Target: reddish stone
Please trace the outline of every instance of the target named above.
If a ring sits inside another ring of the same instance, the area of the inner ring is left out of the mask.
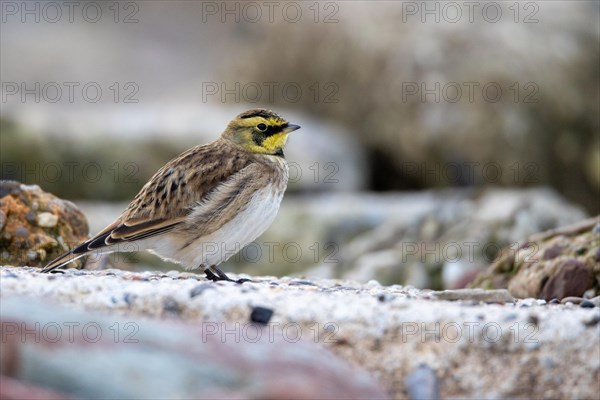
[[[576,259],[568,259],[558,269],[556,273],[547,281],[542,290],[542,297],[548,301],[555,298],[560,299],[570,296],[574,296],[581,297],[587,290],[593,286],[594,280],[593,275],[585,265]]]

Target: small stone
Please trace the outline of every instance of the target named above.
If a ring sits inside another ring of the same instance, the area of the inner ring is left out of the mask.
[[[314,286],[314,284],[312,281],[306,280],[296,280],[289,282],[290,287],[291,286],[304,285],[309,285]]]
[[[369,280],[366,285],[368,288],[372,288],[379,287],[382,285],[376,280]]]
[[[544,260],[548,260],[553,259],[557,257],[562,253],[563,247],[559,245],[555,245],[553,246],[545,249],[543,254],[543,258]]]
[[[190,297],[193,298],[197,296],[202,294],[205,291],[211,289],[215,289],[214,285],[204,283],[196,286],[190,290]]]
[[[585,308],[594,308],[595,306],[596,305],[592,302],[588,300],[585,300],[580,303],[580,307]]]
[[[19,227],[15,229],[14,233],[16,237],[21,237],[25,238],[29,235],[29,231],[27,228],[23,227]]]
[[[539,324],[539,318],[537,315],[533,314],[532,314],[528,316],[527,321],[527,322],[532,324],[536,326]]]
[[[37,224],[37,214],[32,210],[28,212],[27,212],[25,216],[26,221],[30,223],[31,224]]]
[[[178,314],[182,311],[181,307],[177,301],[172,297],[168,296],[163,299],[163,309],[164,311],[169,313]]]
[[[588,326],[589,327],[597,325],[599,322],[600,324],[600,313],[596,313],[589,319],[583,321],[584,325]]]
[[[2,210],[0,210],[0,229],[1,231],[6,222],[7,218],[6,213]]]
[[[547,303],[550,304],[560,304],[560,301],[556,298],[555,298],[551,300]]]
[[[532,306],[536,303],[536,299],[532,298],[526,298],[521,301],[521,305],[523,306],[527,306],[528,307]]]
[[[543,298],[547,300],[554,298],[562,299],[571,296],[582,296],[593,284],[594,279],[589,269],[582,263],[575,259],[568,259],[558,269],[556,273],[547,281],[543,288]]]
[[[130,306],[135,302],[135,300],[138,296],[134,294],[130,293],[126,293],[123,295],[123,299],[126,304]]]
[[[512,321],[517,319],[518,317],[519,316],[515,313],[510,313],[505,316],[504,320],[508,322],[508,321]]]
[[[35,261],[38,256],[37,252],[34,250],[28,250],[27,253],[27,258],[31,261]]]
[[[41,227],[48,228],[50,228],[55,227],[58,222],[58,216],[48,212],[43,212],[37,215],[37,225]]]
[[[562,299],[561,302],[563,304],[569,303],[569,302],[573,304],[580,304],[584,299],[580,297],[570,296]]]
[[[436,373],[432,368],[425,364],[421,364],[405,378],[405,383],[407,390],[409,399],[419,400],[422,399],[434,400],[440,398],[439,389],[439,382]]]
[[[273,310],[268,308],[262,307],[254,307],[252,310],[250,317],[250,321],[257,323],[266,325],[267,324],[268,324],[274,312]]]
[[[495,303],[511,303],[515,301],[514,297],[505,289],[488,290],[478,289],[457,289],[455,290],[434,291],[430,293],[440,300],[470,300],[478,302]]]

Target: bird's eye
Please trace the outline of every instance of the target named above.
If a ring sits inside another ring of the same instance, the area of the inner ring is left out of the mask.
[[[263,123],[261,123],[257,125],[257,129],[258,129],[263,132],[267,130],[267,125]]]

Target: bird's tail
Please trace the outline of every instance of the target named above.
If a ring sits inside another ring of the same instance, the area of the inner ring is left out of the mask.
[[[86,247],[81,245],[60,256],[49,263],[43,268],[41,272],[44,273],[50,272],[56,269],[66,265],[84,256],[89,252]]]

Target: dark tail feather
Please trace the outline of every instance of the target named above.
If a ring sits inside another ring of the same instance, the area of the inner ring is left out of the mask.
[[[43,273],[47,273],[70,263],[84,256],[88,253],[87,242],[81,245],[62,255],[52,261],[43,268],[41,272]]]

